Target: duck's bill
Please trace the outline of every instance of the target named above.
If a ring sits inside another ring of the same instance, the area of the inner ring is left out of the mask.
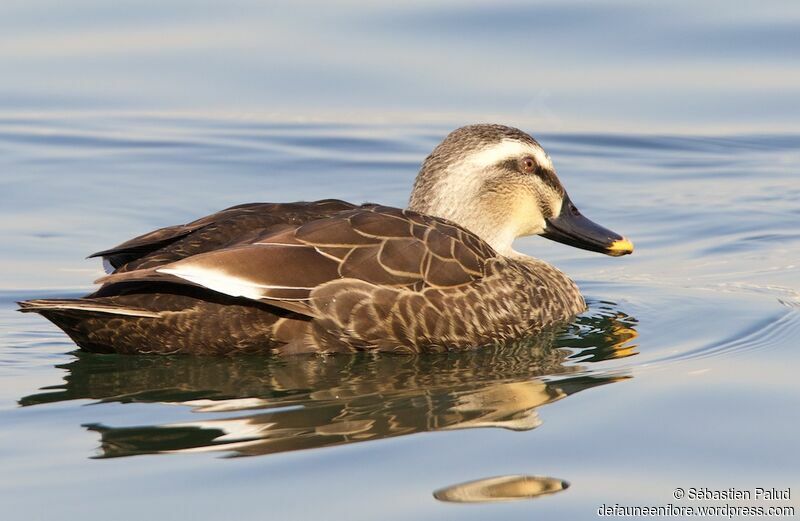
[[[567,195],[565,196],[559,215],[546,220],[546,230],[540,235],[549,239],[565,244],[586,250],[598,252],[613,256],[622,256],[633,252],[633,244],[625,238],[595,223],[582,215],[572,203]]]

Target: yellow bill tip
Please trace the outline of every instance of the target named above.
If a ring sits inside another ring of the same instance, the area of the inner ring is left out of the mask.
[[[632,253],[634,249],[633,243],[627,239],[623,238],[615,241],[608,247],[607,252],[609,255],[616,256],[620,256]]]

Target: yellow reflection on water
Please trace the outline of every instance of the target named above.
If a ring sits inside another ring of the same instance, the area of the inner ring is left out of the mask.
[[[549,477],[518,475],[508,475],[488,478],[457,484],[435,491],[432,496],[441,501],[463,503],[480,503],[530,499],[559,492],[569,487],[569,483],[563,480]]]

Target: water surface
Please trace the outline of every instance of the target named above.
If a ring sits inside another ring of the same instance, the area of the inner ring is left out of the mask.
[[[20,517],[134,518],[144,515],[253,518],[265,509],[278,517],[394,518],[591,517],[601,504],[668,504],[674,487],[797,486],[798,393],[795,368],[800,327],[800,235],[796,232],[800,138],[793,135],[663,136],[569,133],[540,135],[573,199],[590,217],[635,239],[638,248],[634,256],[613,259],[533,238],[519,240],[519,250],[547,259],[574,276],[589,299],[589,310],[567,327],[504,349],[417,357],[377,356],[269,358],[131,357],[77,353],[68,338],[40,317],[15,313],[15,300],[34,297],[75,297],[89,290],[101,267],[85,255],[157,226],[183,222],[240,201],[335,197],[403,205],[420,160],[448,130],[447,126],[304,124],[217,118],[108,117],[0,118],[3,265],[0,277],[0,411],[2,459],[9,479],[0,480],[3,503]],[[531,493],[562,481],[570,487],[532,500],[460,507],[442,499],[474,494]],[[58,516],[40,500],[59,505]]]

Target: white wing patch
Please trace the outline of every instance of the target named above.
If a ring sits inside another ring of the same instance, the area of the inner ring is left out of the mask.
[[[251,281],[227,274],[217,270],[188,266],[176,268],[160,268],[156,270],[157,272],[169,274],[218,292],[237,297],[245,297],[251,299],[258,300],[263,297],[263,292],[258,286]]]
[[[199,285],[217,292],[236,297],[244,297],[254,300],[269,299],[264,290],[271,289],[298,290],[311,290],[315,288],[303,287],[259,284],[254,281],[231,275],[219,270],[193,266],[181,266],[173,268],[157,268],[157,272],[169,274]]]

